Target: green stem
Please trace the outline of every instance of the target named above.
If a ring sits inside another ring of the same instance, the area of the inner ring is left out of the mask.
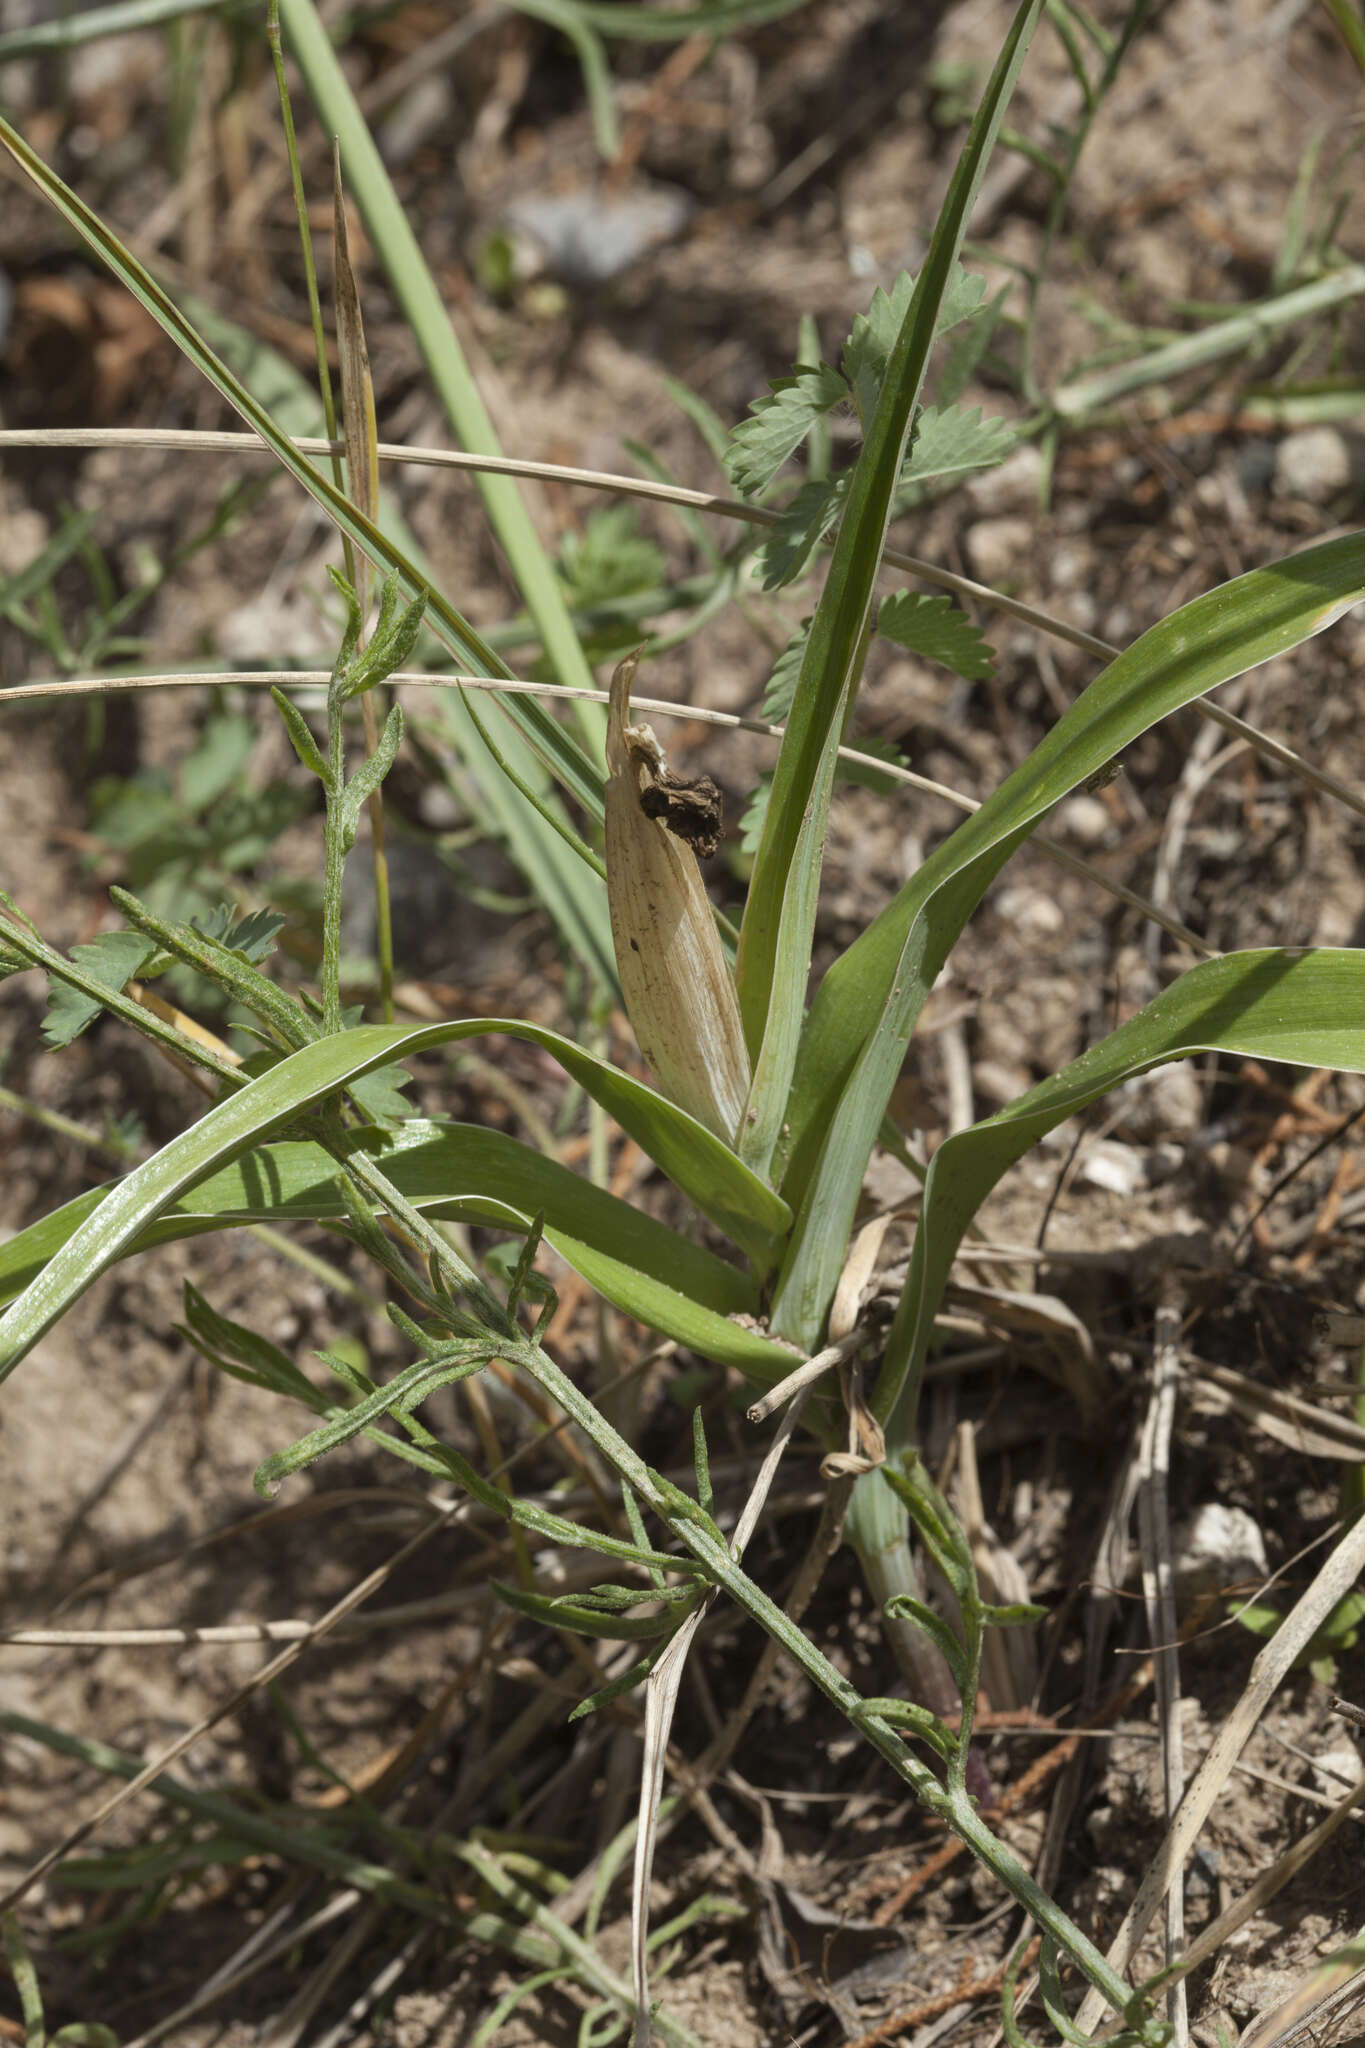
[[[330,1035],[341,1031],[340,965],[343,876],[346,856],[344,804],[345,779],[344,700],[335,680],[328,693],[327,718],[328,770],[324,839],[322,992],[324,1035]]]
[[[944,1787],[887,1722],[869,1711],[861,1695],[772,1600],[757,1587],[733,1557],[721,1533],[696,1502],[653,1471],[539,1345],[519,1334],[501,1349],[509,1363],[523,1367],[700,1564],[709,1578],[785,1649],[813,1685],[856,1725],[929,1811],[938,1814],[1038,1922],[1054,1936],[1094,1987],[1121,2013],[1134,1995],[1090,1941],[1038,1886],[1019,1860],[984,1826],[962,1785]],[[468,1295],[472,1275],[450,1246],[401,1197],[374,1163],[358,1154],[346,1163],[439,1269],[449,1269],[451,1284]],[[493,1325],[506,1327],[508,1319],[495,1303]],[[483,1314],[487,1297],[480,1284],[478,1310]]]

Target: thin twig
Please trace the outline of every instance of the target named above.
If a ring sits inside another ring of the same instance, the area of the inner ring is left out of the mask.
[[[4,702],[93,693],[109,694],[153,688],[224,687],[264,687],[288,689],[328,684],[328,671],[275,671],[169,672],[153,676],[64,679],[16,686],[3,691]],[[1216,952],[1197,934],[1124,885],[1098,871],[1046,834],[1034,833],[1031,843],[1062,867],[1093,882],[1117,900],[1160,925],[1168,934],[1201,958],[1217,958]],[[449,687],[607,703],[607,692],[553,684],[461,674],[441,675],[395,670],[388,681],[414,687]],[[663,700],[634,697],[633,709],[783,739],[785,727],[765,720]],[[966,813],[981,809],[980,801],[896,764],[841,745],[838,757],[945,801]]]
[[[1169,1466],[1179,1368],[1181,1313],[1176,1287],[1168,1283],[1156,1313],[1152,1391],[1141,1447],[1141,1482],[1138,1500],[1144,1601],[1155,1676],[1161,1742],[1165,1820],[1169,1827],[1184,1789],[1184,1773],[1179,1666],[1169,1511]],[[1167,1962],[1172,1964],[1184,1946],[1183,1871],[1178,1871],[1168,1893],[1165,1936]],[[1187,2048],[1190,2033],[1184,1979],[1168,1990],[1167,2015],[1173,2027],[1176,2048]]]
[[[651,479],[469,452],[379,443],[379,460],[424,464],[528,478],[550,478],[568,484],[679,505],[764,527],[777,526],[780,513],[721,495],[660,483]],[[901,550],[886,548],[883,563],[969,601],[1008,615],[1107,663],[1118,657],[1121,649],[1053,615]],[[256,434],[178,430],[174,429],[0,429],[0,446],[120,446],[171,448],[195,452],[266,452]],[[1365,796],[1221,706],[1202,697],[1194,702],[1195,711],[1364,818]],[[301,455],[342,453],[341,443],[308,437],[294,442]]]

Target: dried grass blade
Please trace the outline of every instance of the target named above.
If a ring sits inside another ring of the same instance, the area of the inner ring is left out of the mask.
[[[647,1945],[649,1887],[658,1835],[659,1811],[663,1796],[668,1739],[688,1651],[714,1592],[682,1624],[646,1682],[644,1746],[638,1826],[636,1836],[632,1897],[632,1951],[636,2005],[633,2048],[650,2048]],[[756,1527],[784,1453],[797,1426],[806,1399],[803,1393],[788,1408],[764,1459],[729,1546],[731,1557],[739,1560]]]
[[[1180,1312],[1172,1289],[1157,1308],[1152,1391],[1141,1446],[1141,1482],[1138,1505],[1144,1603],[1154,1666],[1161,1746],[1165,1816],[1169,1827],[1184,1790],[1184,1765],[1180,1699],[1180,1675],[1169,1512],[1169,1467],[1179,1369]],[[1166,1898],[1166,1957],[1172,1963],[1184,1944],[1183,1869],[1171,1885]],[[1187,2048],[1190,2027],[1184,1980],[1169,1986],[1167,2009],[1177,2048]]]
[[[1185,1792],[1172,1823],[1109,1950],[1106,1961],[1116,1972],[1125,1972],[1157,1908],[1180,1869],[1252,1731],[1281,1682],[1332,1608],[1350,1591],[1365,1568],[1365,1516],[1349,1529],[1286,1619],[1258,1655],[1241,1700],[1223,1724],[1208,1753]],[[1082,2031],[1093,2032],[1106,2012],[1104,1997],[1091,1990],[1084,2001],[1077,2019]]]

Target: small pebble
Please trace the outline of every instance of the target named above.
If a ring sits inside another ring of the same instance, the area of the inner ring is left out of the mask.
[[[1318,505],[1326,504],[1349,484],[1351,477],[1350,453],[1344,438],[1334,427],[1318,426],[1290,433],[1279,443],[1275,462],[1274,487],[1278,496],[1301,498]]]
[[[1022,515],[1009,515],[978,520],[967,534],[967,548],[974,576],[990,585],[1015,578],[1034,548],[1035,523]]]

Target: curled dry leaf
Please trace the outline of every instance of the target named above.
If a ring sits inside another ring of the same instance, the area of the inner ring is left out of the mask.
[[[612,678],[607,735],[606,866],[613,941],[625,1007],[643,1056],[665,1094],[724,1140],[733,1142],[748,1100],[750,1071],[735,991],[695,856],[714,851],[720,832],[720,795],[708,777],[690,783],[672,774],[652,729],[628,722],[636,655],[620,663]]]

